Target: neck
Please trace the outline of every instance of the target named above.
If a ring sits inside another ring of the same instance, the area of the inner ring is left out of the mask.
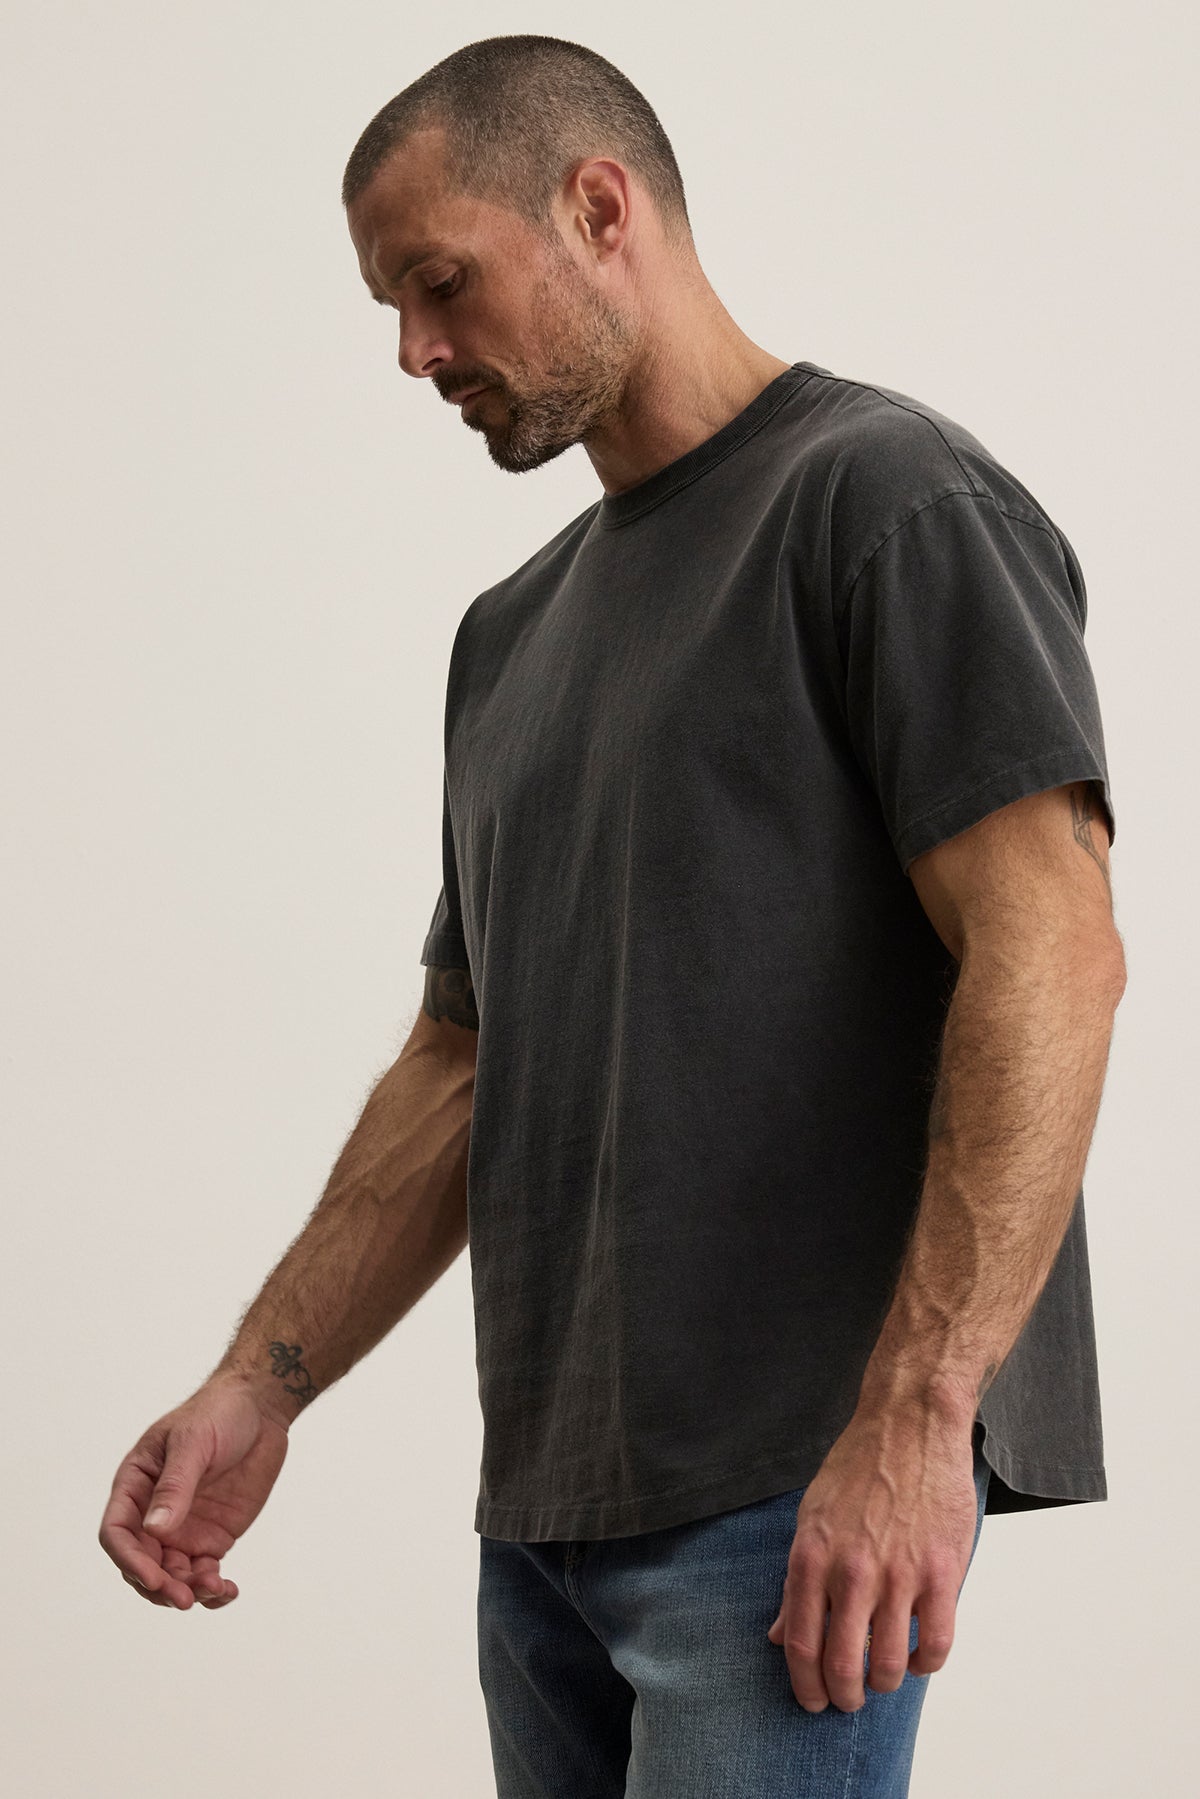
[[[740,412],[791,363],[759,347],[740,330],[702,274],[695,281],[675,287],[665,316],[653,321],[638,346],[636,374],[631,379],[618,414],[584,440],[584,447],[608,496],[633,487],[711,436]]]

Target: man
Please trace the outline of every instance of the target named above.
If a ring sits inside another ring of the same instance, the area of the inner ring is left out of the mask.
[[[154,1604],[223,1606],[238,1593],[219,1563],[267,1500],[295,1416],[372,1347],[470,1242],[484,1441],[478,1504],[480,1669],[501,1799],[905,1794],[927,1677],[945,1664],[983,1513],[1106,1498],[1081,1182],[1125,972],[1108,879],[1114,820],[1076,554],[1034,498],[965,428],[907,395],[762,351],[732,321],[699,268],[671,146],[646,101],[612,65],[577,44],[529,35],[484,40],[450,56],[382,109],[354,148],[342,192],[361,277],[398,318],[400,367],[455,404],[499,468],[520,473],[582,443],[604,494],[463,614],[447,672],[442,883],[424,947],[426,1000],[401,1055],[373,1092],[311,1220],[266,1283],[208,1382],[148,1431],[118,1468],[100,1542]]]

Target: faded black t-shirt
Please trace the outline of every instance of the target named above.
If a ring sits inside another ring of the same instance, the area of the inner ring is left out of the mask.
[[[808,1483],[849,1417],[890,1299],[921,1188],[930,1096],[955,969],[905,872],[913,857],[1025,794],[1092,777],[1114,825],[1097,695],[1083,640],[1085,585],[1074,550],[1032,495],[966,428],[909,396],[800,361],[710,438],[625,493],[601,498],[466,609],[452,647],[446,695],[443,879],[421,960],[470,968],[480,1022],[468,1179],[469,1241],[484,1438],[475,1530],[501,1539],[608,1538],[682,1523]],[[992,1511],[1107,1497],[1082,1192],[1048,1283],[982,1403]]]

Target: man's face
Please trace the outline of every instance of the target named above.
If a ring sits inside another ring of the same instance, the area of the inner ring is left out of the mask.
[[[380,168],[363,194],[348,208],[348,221],[363,278],[374,295],[398,311],[400,327],[399,363],[408,375],[429,378],[444,400],[483,387],[463,411],[464,422],[483,433],[493,462],[512,473],[532,469],[554,458],[618,413],[637,347],[631,318],[613,306],[556,231],[547,239],[513,212],[474,197],[446,192],[442,171],[440,130],[415,135]]]

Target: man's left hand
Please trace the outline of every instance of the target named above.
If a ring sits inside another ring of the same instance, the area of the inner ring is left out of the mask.
[[[793,1691],[801,1706],[818,1713],[829,1703],[851,1712],[865,1704],[864,1663],[869,1647],[869,1687],[878,1692],[896,1691],[908,1671],[921,1676],[942,1668],[952,1647],[957,1599],[970,1562],[978,1517],[971,1424],[915,1402],[880,1412],[856,1413],[831,1448],[800,1502],[780,1611],[767,1635],[785,1648]],[[912,1615],[918,1617],[918,1647],[908,1652]]]

